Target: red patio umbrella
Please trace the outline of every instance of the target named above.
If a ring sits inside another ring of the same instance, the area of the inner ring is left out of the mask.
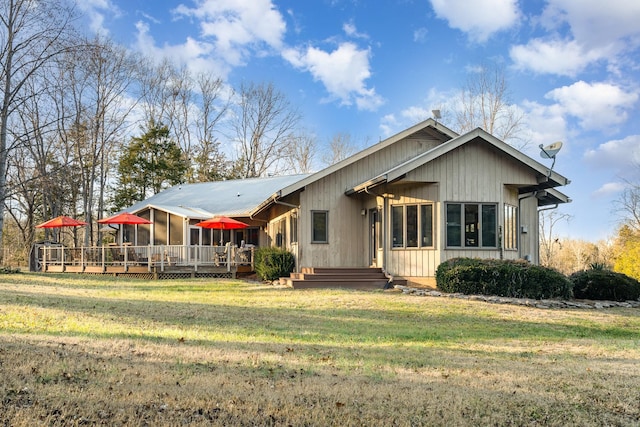
[[[105,224],[128,224],[132,225],[145,224],[152,224],[152,222],[146,219],[127,212],[123,212],[110,217],[99,220],[98,219],[98,223]]]
[[[249,225],[231,218],[223,216],[217,216],[198,223],[196,225],[204,228],[217,229],[223,230],[240,229],[247,228]],[[221,232],[221,246],[223,243],[223,237]]]
[[[74,227],[87,225],[87,222],[79,221],[73,218],[66,216],[62,215],[35,226],[38,228],[51,228],[70,227]]]
[[[99,220],[98,219],[98,223],[105,224],[114,224],[135,225],[135,241],[137,241],[138,225],[143,224],[152,224],[153,222],[139,216],[127,212],[123,212],[113,216]]]

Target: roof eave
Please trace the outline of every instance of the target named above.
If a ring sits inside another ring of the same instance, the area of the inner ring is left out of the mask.
[[[537,191],[534,196],[538,199],[538,207],[542,207],[561,204],[570,203],[572,201],[568,196],[553,188],[549,188],[549,189]]]
[[[351,188],[348,188],[344,193],[348,196],[358,193],[366,192],[368,188],[369,189],[385,183],[387,182],[387,174],[383,174],[365,182]]]

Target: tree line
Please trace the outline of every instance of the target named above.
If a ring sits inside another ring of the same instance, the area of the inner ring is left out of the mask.
[[[84,236],[72,235],[73,244],[95,245],[103,239],[95,222],[108,213],[119,210],[175,184],[261,176],[281,173],[309,173],[314,166],[319,149],[316,137],[301,127],[302,115],[291,101],[270,82],[246,82],[233,89],[220,78],[205,72],[195,73],[166,59],[159,61],[131,51],[103,36],[86,37],[75,27],[80,16],[65,0],[7,0],[0,4],[0,185],[0,247],[30,247],[35,238],[35,224],[60,215],[71,215],[88,223]],[[348,136],[337,134],[322,162],[337,162],[356,151],[355,145]],[[10,227],[4,227],[4,218],[10,218]],[[3,232],[6,228],[9,234],[7,242]]]
[[[625,188],[616,202],[611,217],[617,216],[617,227],[614,235],[596,242],[591,242],[579,239],[558,237],[555,228],[561,222],[571,220],[571,216],[558,210],[548,210],[540,213],[540,264],[556,269],[567,275],[580,271],[592,269],[608,269],[640,280],[640,183],[628,181]],[[640,173],[640,165],[636,165],[636,170]]]

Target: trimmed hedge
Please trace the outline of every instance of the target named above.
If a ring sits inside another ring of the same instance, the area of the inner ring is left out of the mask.
[[[292,253],[280,248],[272,248],[262,247],[255,250],[255,259],[254,263],[256,273],[260,279],[271,281],[283,277],[289,276],[295,267],[295,261],[294,256]]]
[[[450,293],[477,294],[521,298],[543,299],[556,298],[569,299],[573,297],[573,285],[569,279],[557,271],[531,264],[525,261],[461,258],[456,258],[441,263],[436,271],[436,281],[438,289]]]
[[[573,273],[569,278],[573,284],[575,297],[579,299],[621,301],[636,300],[640,299],[640,281],[623,274],[601,269],[592,269],[584,271]]]

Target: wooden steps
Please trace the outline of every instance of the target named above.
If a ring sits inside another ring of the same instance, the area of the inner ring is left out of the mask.
[[[281,279],[282,283],[297,289],[320,288],[376,289],[383,289],[389,285],[389,279],[383,271],[379,268],[318,268],[304,267],[300,273],[292,273],[290,277]]]

